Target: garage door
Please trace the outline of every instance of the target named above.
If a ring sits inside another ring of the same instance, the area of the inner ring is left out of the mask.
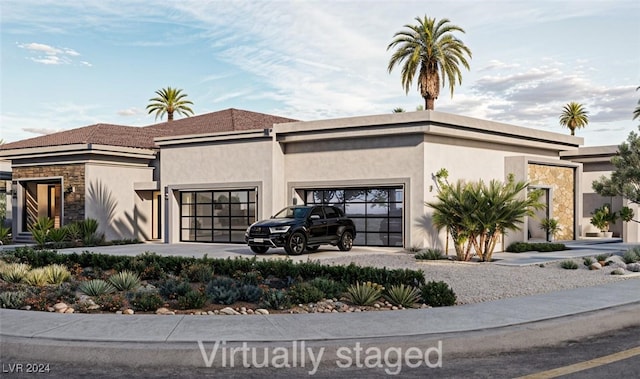
[[[342,188],[312,189],[304,190],[304,198],[307,205],[318,204],[337,206],[344,210],[346,215],[352,219],[356,225],[357,236],[354,242],[356,245],[377,246],[403,246],[403,187],[360,187],[358,188]]]
[[[244,243],[244,233],[247,227],[256,221],[256,188],[252,189],[192,191],[180,191],[180,215],[181,241],[190,242],[221,242]]]

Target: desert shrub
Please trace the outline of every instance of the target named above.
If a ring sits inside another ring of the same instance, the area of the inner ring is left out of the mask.
[[[26,273],[26,274],[23,278],[23,282],[29,285],[41,287],[49,284],[46,270],[43,268],[34,268]]]
[[[271,309],[280,310],[286,309],[291,307],[291,301],[289,297],[285,291],[276,289],[270,289],[264,292],[260,305],[263,308]]]
[[[243,284],[248,284],[256,286],[260,285],[264,279],[260,272],[256,270],[252,270],[248,272],[237,271],[233,274],[233,278],[237,280]]]
[[[594,258],[590,257],[583,257],[583,262],[584,266],[589,267],[590,267],[591,264],[595,263],[595,262]]]
[[[22,281],[25,276],[29,271],[31,267],[27,264],[23,263],[12,263],[4,266],[0,272],[0,276],[4,281],[12,283],[18,283]]]
[[[113,312],[125,309],[129,306],[129,304],[126,298],[123,294],[119,293],[108,293],[97,296],[93,301],[102,308],[103,311]]]
[[[112,293],[116,291],[116,288],[109,283],[103,280],[99,279],[94,279],[81,283],[77,289],[84,294],[90,296],[99,296]]]
[[[167,299],[177,299],[178,297],[186,295],[192,289],[189,283],[184,281],[180,281],[175,279],[169,279],[158,284],[158,288],[160,295]]]
[[[440,281],[430,281],[420,288],[421,299],[424,303],[433,307],[448,306],[455,305],[456,299],[457,299],[455,293],[446,282]]]
[[[566,250],[566,245],[559,243],[534,243],[520,242],[516,242],[509,245],[506,250],[507,252],[518,253],[530,251],[546,252],[559,251]]]
[[[612,255],[610,254],[600,254],[595,257],[596,261],[600,262],[604,261]]]
[[[198,309],[203,307],[207,300],[207,296],[198,291],[193,290],[188,292],[183,296],[179,296],[177,300],[178,300],[178,308],[183,310],[188,309]]]
[[[347,300],[356,305],[365,306],[369,306],[374,304],[381,297],[384,286],[371,282],[367,282],[359,283],[359,282],[354,285],[351,285],[347,288],[345,296]]]
[[[290,296],[292,302],[298,304],[314,303],[319,301],[323,299],[325,295],[321,290],[307,283],[301,283],[291,287],[288,292],[289,298]]]
[[[154,311],[164,305],[164,301],[160,295],[156,293],[150,292],[137,292],[128,294],[128,301],[130,305],[134,311],[141,311],[143,312]]]
[[[48,241],[52,242],[54,248],[63,248],[65,245],[65,240],[67,240],[67,229],[63,227],[63,228],[54,229],[54,228],[50,229],[48,232],[47,237]]]
[[[635,249],[630,249],[625,252],[622,257],[622,259],[625,263],[629,264],[630,263],[634,263],[640,261],[640,248],[633,248]]]
[[[44,269],[46,273],[48,283],[58,285],[69,280],[71,278],[71,274],[67,267],[63,265],[59,264],[50,264],[52,265],[45,266]]]
[[[342,283],[331,279],[323,278],[315,278],[307,283],[323,292],[326,298],[340,298],[346,289],[346,286]]]
[[[140,284],[140,278],[136,273],[126,270],[115,274],[110,277],[109,281],[117,290],[122,291],[128,291],[136,289]]]
[[[560,266],[564,269],[568,269],[573,270],[578,269],[578,265],[575,261],[571,260],[565,260],[560,263]]]
[[[446,257],[441,249],[429,248],[416,254],[414,259],[423,260],[437,260],[446,259]]]
[[[49,232],[54,226],[54,220],[48,217],[40,217],[36,222],[28,227],[29,232],[31,232],[33,238],[39,248],[43,248],[48,241],[48,236]]]
[[[413,246],[404,249],[407,253],[411,253],[414,254],[418,253],[422,251],[422,249],[420,246],[416,245],[411,245]]]
[[[24,300],[27,296],[26,292],[22,291],[9,291],[0,293],[0,307],[10,309],[17,309],[21,308],[24,304]]]
[[[10,242],[11,228],[9,227],[5,227],[0,221],[0,244],[6,244]]]
[[[208,283],[212,278],[214,274],[214,270],[212,266],[202,262],[198,262],[187,266],[182,270],[182,275],[187,277],[190,282]]]
[[[413,287],[401,284],[399,285],[393,285],[388,289],[384,295],[384,298],[392,304],[398,306],[407,307],[411,307],[420,300],[420,294],[419,290]]]
[[[211,301],[212,303],[229,305],[239,300],[240,296],[240,292],[236,285],[236,283],[233,279],[226,277],[219,277],[213,279],[207,284],[206,293]]]
[[[242,301],[250,302],[254,303],[259,301],[263,294],[263,290],[259,287],[255,285],[251,284],[244,284],[239,287],[240,297],[238,298]]]
[[[76,243],[81,241],[82,239],[82,231],[80,226],[78,222],[74,222],[64,226],[64,229],[66,229],[67,238],[71,241]]]

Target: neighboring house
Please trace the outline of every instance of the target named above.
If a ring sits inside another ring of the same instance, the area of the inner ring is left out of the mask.
[[[12,212],[11,181],[11,161],[0,160],[0,226],[11,226]]]
[[[110,125],[95,125],[3,145],[0,149],[0,158],[11,160],[16,197],[13,225],[18,234],[28,238],[27,226],[41,215],[55,218],[57,226],[85,218],[97,218],[108,239],[135,238],[145,240],[160,239],[166,242],[244,242],[244,230],[254,221],[268,217],[288,204],[336,204],[355,220],[358,233],[355,244],[382,246],[444,246],[445,233],[433,230],[425,201],[434,200],[436,193],[435,173],[443,167],[449,171],[451,180],[503,180],[510,174],[543,190],[548,210],[524,220],[523,230],[505,236],[504,243],[542,238],[538,220],[544,217],[557,217],[563,230],[557,239],[578,239],[584,225],[582,200],[583,164],[560,155],[578,149],[583,142],[582,138],[432,111],[411,112],[304,122],[252,112],[231,109],[140,128]]]

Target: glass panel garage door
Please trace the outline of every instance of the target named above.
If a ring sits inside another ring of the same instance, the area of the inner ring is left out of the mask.
[[[184,191],[180,193],[180,215],[181,241],[192,242],[221,242],[244,243],[244,233],[247,227],[256,221],[256,189],[244,189],[243,190],[221,191]]]
[[[307,205],[316,204],[334,205],[343,209],[348,217],[352,218],[356,226],[356,238],[354,242],[356,245],[379,246],[403,246],[403,187],[366,187],[364,188],[342,188],[305,190],[305,201]]]

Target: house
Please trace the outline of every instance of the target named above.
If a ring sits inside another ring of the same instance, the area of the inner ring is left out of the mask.
[[[504,180],[510,173],[542,190],[548,209],[535,217],[525,218],[522,230],[505,235],[504,243],[542,238],[538,220],[544,217],[555,217],[563,228],[559,239],[576,239],[583,235],[584,215],[583,192],[585,186],[584,163],[569,153],[579,151],[583,138],[433,111],[387,114],[312,121],[307,122],[235,109],[221,111],[143,127],[135,127],[99,124],[2,145],[0,149],[0,159],[10,160],[12,168],[14,238],[30,238],[26,227],[40,216],[51,216],[58,226],[86,218],[96,218],[107,239],[135,238],[168,242],[206,242],[243,243],[245,229],[254,221],[269,217],[285,205],[326,203],[340,206],[355,221],[358,232],[355,244],[379,246],[442,246],[445,236],[432,228],[425,201],[434,199],[436,192],[435,173],[443,167],[449,171],[451,180]]]

